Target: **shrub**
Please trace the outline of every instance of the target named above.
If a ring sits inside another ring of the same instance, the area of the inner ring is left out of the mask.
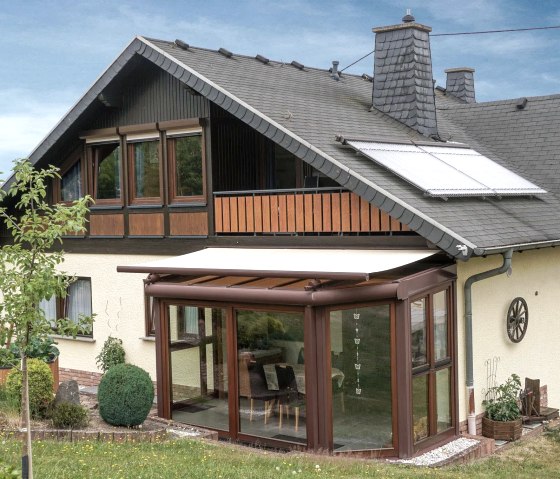
[[[50,411],[50,414],[54,427],[62,429],[78,429],[86,427],[89,422],[88,412],[86,408],[77,404],[65,402],[57,403]]]
[[[49,366],[43,361],[36,359],[28,359],[27,363],[28,371],[30,413],[32,417],[39,418],[44,417],[53,397],[53,377]],[[21,365],[16,368],[13,368],[8,375],[6,381],[6,390],[7,394],[14,398],[17,398],[17,402],[18,408],[21,408],[22,380]]]
[[[122,345],[122,340],[120,339],[109,336],[104,343],[100,353],[96,358],[96,363],[105,374],[113,365],[122,364],[125,362],[125,351]]]
[[[98,399],[100,416],[108,423],[117,426],[135,426],[141,424],[146,418],[152,405],[154,397],[154,390],[152,382],[148,373],[139,367],[129,364],[119,364],[110,368],[102,378],[98,388]]]

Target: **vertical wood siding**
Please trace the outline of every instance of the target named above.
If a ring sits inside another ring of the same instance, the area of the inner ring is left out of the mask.
[[[214,197],[215,219],[215,230],[217,234],[256,233],[317,233],[328,234],[351,233],[397,233],[410,231],[407,227],[353,193],[346,192],[316,193],[304,193],[295,191],[291,193],[225,196]]]

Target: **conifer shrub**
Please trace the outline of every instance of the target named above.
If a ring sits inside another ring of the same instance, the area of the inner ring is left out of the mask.
[[[53,378],[52,373],[49,367],[45,362],[38,359],[29,358],[27,362],[29,385],[29,399],[30,413],[33,418],[41,418],[45,417],[50,404],[53,398]],[[11,370],[6,379],[6,393],[10,395],[16,403],[19,409],[21,406],[22,380],[21,365]]]
[[[96,359],[96,363],[102,370],[104,374],[114,365],[125,363],[125,351],[122,344],[123,344],[121,339],[109,336],[104,343],[102,349]]]
[[[145,370],[130,364],[119,364],[110,368],[102,378],[98,388],[98,399],[100,416],[108,423],[117,426],[136,426],[143,423],[148,415],[154,399],[154,388],[149,375]]]
[[[88,412],[86,408],[77,404],[66,402],[60,402],[50,409],[50,416],[55,428],[64,429],[80,429],[86,427],[89,422]]]

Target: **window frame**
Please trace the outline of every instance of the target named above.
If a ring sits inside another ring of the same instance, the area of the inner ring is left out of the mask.
[[[53,198],[55,203],[69,205],[73,204],[77,199],[81,198],[87,194],[87,182],[86,165],[84,152],[82,146],[74,151],[62,165],[58,173],[59,176],[56,176],[53,181]],[[78,163],[80,167],[81,192],[76,200],[66,201],[62,201],[62,178]]]
[[[165,131],[166,157],[168,168],[168,173],[167,177],[168,185],[168,203],[176,205],[194,203],[206,203],[207,199],[206,170],[206,159],[205,138],[204,129],[201,127],[188,128],[190,129],[176,131],[170,130]],[[196,136],[200,137],[201,147],[202,192],[202,195],[182,196],[177,194],[177,180],[176,182],[177,167],[176,148],[174,147],[178,139],[189,137]]]
[[[452,283],[434,289],[409,299],[409,321],[411,322],[410,306],[413,302],[424,299],[425,303],[426,335],[426,363],[415,367],[410,362],[411,374],[411,388],[415,378],[427,376],[428,435],[417,442],[414,438],[414,421],[411,422],[412,428],[411,433],[415,450],[442,434],[454,429],[456,421],[456,389],[455,385],[456,353],[453,341],[455,324],[455,312],[453,306],[453,298]],[[445,302],[447,309],[447,357],[436,360],[435,341],[435,325],[434,302],[433,296],[445,291]],[[437,388],[436,379],[438,371],[449,369],[450,384],[449,399],[450,425],[446,430],[437,431]],[[409,349],[412,358],[412,330],[410,330]],[[414,395],[411,389],[412,412],[414,409]]]
[[[67,317],[68,311],[68,299],[69,291],[68,289],[65,297],[55,297],[56,307],[56,314],[57,318],[63,318]],[[78,276],[72,284],[78,281],[89,281],[90,287],[90,308],[93,315],[93,296],[92,281],[91,277]],[[93,324],[90,332],[86,334],[82,333],[77,333],[76,337],[93,338]],[[59,334],[57,329],[54,327],[52,327],[53,334]]]
[[[148,132],[143,134],[127,134],[125,141],[126,160],[128,167],[128,183],[129,191],[128,198],[130,206],[146,205],[149,206],[163,206],[164,191],[163,170],[163,164],[165,159],[163,153],[161,132],[153,133]],[[157,142],[159,186],[159,196],[149,197],[137,197],[136,192],[135,145],[149,142]]]
[[[86,154],[91,170],[91,194],[97,206],[108,205],[118,205],[122,206],[124,203],[124,150],[122,139],[119,135],[112,138],[105,140],[86,142]],[[95,153],[97,148],[108,144],[117,144],[120,149],[119,166],[119,178],[120,198],[105,198],[101,199],[97,197],[97,193],[99,165],[99,155]]]

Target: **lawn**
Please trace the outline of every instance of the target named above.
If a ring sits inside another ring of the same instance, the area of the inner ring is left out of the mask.
[[[560,442],[544,437],[537,437],[520,442],[502,453],[466,466],[438,469],[416,468],[384,464],[375,461],[328,457],[297,453],[279,453],[226,444],[194,440],[179,440],[160,443],[96,443],[83,442],[73,443],[38,441],[34,442],[34,473],[37,478],[187,478],[191,479],[204,478],[218,479],[235,478],[254,479],[309,477],[340,479],[355,478],[470,478],[560,478]],[[0,461],[13,465],[19,465],[21,446],[19,442],[3,438],[0,447]]]

